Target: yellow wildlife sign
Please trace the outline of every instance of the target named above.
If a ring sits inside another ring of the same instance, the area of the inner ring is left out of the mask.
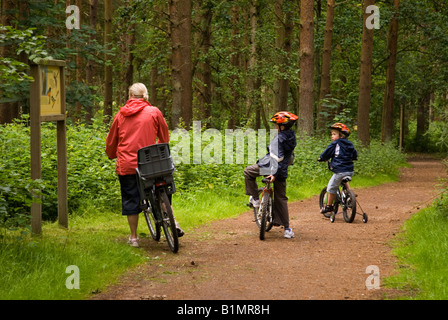
[[[41,66],[40,69],[40,108],[42,116],[51,115],[59,115],[62,113],[61,106],[61,68],[58,66]]]
[[[57,184],[58,194],[58,216],[59,224],[67,229],[68,225],[67,177],[67,157],[66,134],[66,124],[65,83],[65,61],[57,60],[47,60],[37,64],[30,64],[30,74],[34,80],[30,86],[30,139],[31,179],[36,180],[42,178],[41,157],[41,122],[46,121],[57,121],[56,131],[57,139],[57,162],[58,180]],[[42,219],[42,198],[39,192],[33,192],[33,201],[31,205],[31,226],[33,234],[40,234],[42,231],[41,225]]]

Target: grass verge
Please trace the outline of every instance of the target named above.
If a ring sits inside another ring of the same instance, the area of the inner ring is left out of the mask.
[[[398,259],[397,274],[385,279],[385,288],[397,289],[405,294],[393,299],[412,300],[448,300],[448,207],[446,201],[437,200],[431,207],[423,209],[406,221],[403,227],[403,232],[397,237],[394,252]]]
[[[0,239],[0,299],[27,300],[44,300],[83,299],[92,293],[99,291],[107,285],[114,282],[130,266],[142,263],[147,259],[145,255],[124,244],[127,231],[122,217],[115,214],[93,211],[88,214],[70,216],[70,228],[67,230],[59,228],[55,223],[44,223],[42,236],[31,237],[29,234],[9,232]],[[67,289],[66,282],[71,286],[76,283],[73,277],[75,273],[66,268],[73,265],[79,267],[79,289]]]

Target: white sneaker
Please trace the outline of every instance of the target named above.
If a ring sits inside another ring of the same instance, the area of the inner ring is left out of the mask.
[[[254,200],[252,196],[249,197],[249,202],[252,206],[256,208],[260,207],[260,200]]]
[[[129,245],[130,243],[130,246],[134,247],[139,248],[139,240],[138,238],[134,239],[131,239],[129,236],[128,243]]]
[[[294,238],[295,234],[294,236],[294,233],[291,228],[286,228],[284,232],[284,237],[288,239],[293,238]]]

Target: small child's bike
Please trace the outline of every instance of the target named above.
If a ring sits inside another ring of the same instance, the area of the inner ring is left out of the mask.
[[[357,213],[357,201],[356,196],[353,190],[347,188],[347,182],[351,181],[351,177],[348,176],[343,178],[340,186],[337,191],[335,201],[333,207],[333,211],[324,213],[322,214],[326,217],[329,218],[332,223],[335,221],[335,217],[338,212],[339,206],[341,206],[344,219],[346,223],[352,223]],[[319,198],[319,207],[323,208],[326,206],[328,197],[327,188],[328,187],[324,187],[321,192]],[[367,214],[363,212],[362,215],[363,219],[361,220],[366,224],[368,220]],[[359,206],[362,212],[364,210]]]

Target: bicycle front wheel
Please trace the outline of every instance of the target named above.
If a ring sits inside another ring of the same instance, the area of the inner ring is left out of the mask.
[[[261,224],[261,210],[259,210],[259,207],[253,207],[254,219],[254,220],[259,228],[260,228]],[[264,188],[259,188],[258,190],[258,194],[259,198],[261,197],[262,193],[262,192]]]
[[[262,198],[262,200],[260,204],[260,209],[259,207],[261,218],[260,228],[260,232],[259,234],[260,240],[264,240],[265,238],[265,232],[267,232],[272,228],[273,224],[273,217],[272,213],[273,207],[273,203],[272,194],[268,192],[265,192]]]
[[[328,202],[328,198],[327,187],[324,187],[321,192],[319,198],[319,208],[320,210],[324,208],[327,204]],[[334,205],[334,209],[333,212],[331,212],[321,213],[327,218],[331,218],[332,214],[336,214],[338,210],[338,201],[335,201],[333,205]]]
[[[345,192],[345,200],[343,204],[343,212],[344,220],[348,223],[352,223],[354,220],[356,213],[356,197],[355,193],[351,190],[346,189],[342,191]]]
[[[170,248],[173,253],[177,252],[179,248],[179,245],[177,231],[173,214],[170,202],[166,193],[165,190],[159,190],[159,202],[161,211],[162,219],[162,225],[166,239]]]
[[[144,200],[146,201],[146,207],[143,211],[145,218],[146,221],[152,237],[155,241],[159,241],[160,240],[161,232],[161,228],[160,224],[155,217],[152,206],[148,200]]]

